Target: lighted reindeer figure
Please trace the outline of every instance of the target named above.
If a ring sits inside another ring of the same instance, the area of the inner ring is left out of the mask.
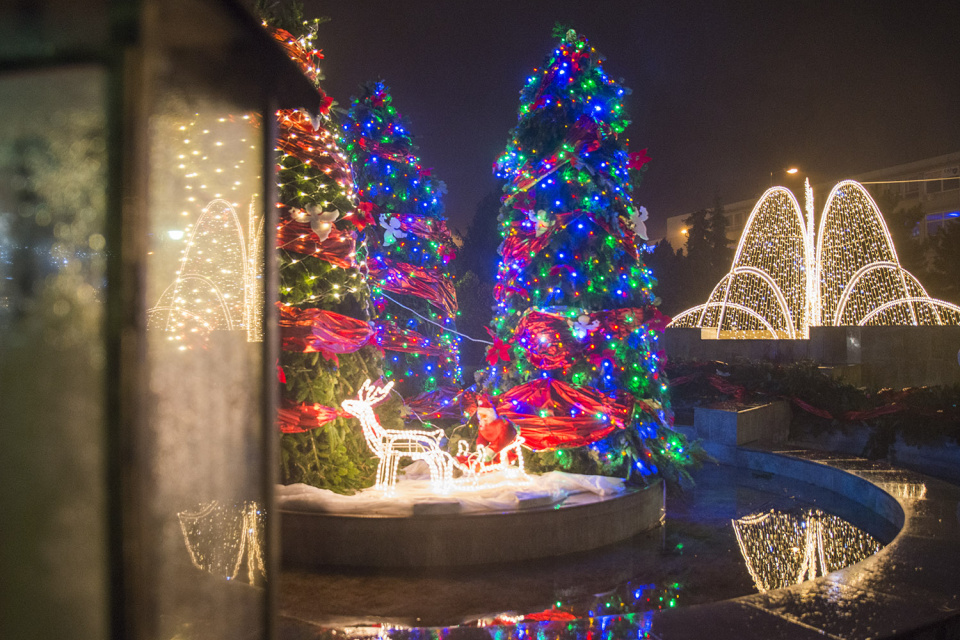
[[[385,430],[379,423],[372,408],[387,397],[393,387],[393,381],[378,389],[368,378],[358,391],[358,399],[346,399],[340,404],[345,412],[359,419],[368,446],[380,460],[377,471],[376,488],[391,491],[395,485],[398,465],[401,458],[406,457],[416,460],[424,460],[430,469],[431,481],[438,490],[444,492],[450,490],[452,479],[452,457],[440,448],[439,442],[445,435],[440,429],[432,432],[409,430]]]

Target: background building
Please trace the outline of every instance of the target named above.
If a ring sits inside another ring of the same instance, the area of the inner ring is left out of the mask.
[[[887,215],[921,205],[925,220],[914,229],[914,235],[923,238],[934,236],[942,226],[960,218],[960,151],[851,176],[849,177],[865,185],[880,205],[882,212]],[[727,235],[731,245],[736,246],[748,218],[759,198],[759,194],[755,197],[728,204],[724,203],[724,214],[728,222]],[[667,217],[666,238],[674,249],[685,247],[687,226],[684,221],[691,213]],[[835,184],[846,177],[813,184],[815,199],[815,214],[819,217],[823,201]],[[792,190],[803,207],[803,171],[780,181],[782,185]],[[897,198],[895,211],[886,211],[881,200],[884,193]]]

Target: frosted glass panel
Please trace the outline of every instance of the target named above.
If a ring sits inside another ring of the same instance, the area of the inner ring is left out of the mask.
[[[30,0],[26,1],[0,3],[3,18],[0,22],[0,59],[8,60],[21,58],[50,56],[58,51],[93,49],[103,46],[106,42],[109,31],[109,3],[105,0]]]
[[[196,88],[165,87],[149,121],[149,169],[146,279],[149,395],[144,456],[146,460],[146,546],[151,557],[146,567],[154,598],[156,638],[253,638],[264,627],[263,488],[263,371],[262,340],[264,211],[261,190],[262,132],[257,115]]]
[[[103,308],[105,292],[105,209],[106,157],[104,109],[105,74],[97,68],[75,68],[9,75],[0,79],[0,253],[0,504],[4,505],[0,533],[0,638],[100,638],[108,636],[106,548],[104,382]]]

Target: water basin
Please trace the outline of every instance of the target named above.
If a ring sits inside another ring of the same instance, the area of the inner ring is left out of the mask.
[[[695,487],[668,494],[664,527],[602,549],[543,560],[462,568],[403,570],[331,568],[316,571],[286,570],[281,575],[279,604],[282,639],[331,637],[422,637],[452,637],[490,625],[510,624],[520,621],[562,621],[624,616],[634,628],[642,625],[632,620],[658,610],[714,602],[774,589],[834,571],[869,556],[895,537],[897,528],[873,512],[830,491],[775,475],[710,464],[695,473]]]

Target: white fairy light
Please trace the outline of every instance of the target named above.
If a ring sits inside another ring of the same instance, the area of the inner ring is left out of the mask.
[[[368,446],[379,459],[375,488],[391,492],[395,486],[399,460],[405,457],[415,460],[424,460],[430,469],[431,481],[435,489],[442,494],[448,492],[452,485],[452,457],[440,447],[440,441],[446,436],[442,430],[430,432],[419,430],[396,430],[384,429],[380,424],[372,408],[387,397],[394,385],[392,381],[378,389],[368,378],[360,388],[357,399],[347,399],[341,402],[342,409],[359,420]]]
[[[186,204],[180,214],[189,217],[196,209],[196,203],[207,201],[195,221],[184,228],[166,231],[171,240],[185,239],[175,277],[148,313],[148,327],[172,333],[170,340],[182,342],[188,333],[206,333],[212,331],[245,331],[249,342],[258,342],[263,340],[262,312],[264,297],[263,265],[264,245],[264,218],[255,192],[246,197],[237,197],[236,192],[228,201],[222,192],[227,189],[237,192],[246,179],[246,174],[227,174],[221,167],[226,165],[238,170],[245,160],[235,158],[236,150],[225,146],[222,140],[235,139],[249,129],[249,115],[242,116],[240,121],[225,117],[216,118],[216,122],[196,114],[190,123],[178,125],[177,130],[188,133],[177,139],[185,146],[176,156],[182,179],[175,184],[182,186]],[[246,231],[238,216],[239,201],[249,201]],[[206,151],[212,147],[218,155],[211,160]]]
[[[177,514],[180,527],[190,559],[195,567],[227,580],[235,580],[240,576],[241,568],[246,564],[246,581],[250,584],[260,584],[265,577],[265,565],[263,557],[262,540],[265,519],[262,508],[255,502],[245,502],[238,506],[229,507],[213,501],[202,505],[197,511],[182,511]]]
[[[773,511],[751,515],[731,521],[745,564],[758,591],[764,592],[803,582],[856,563],[878,552],[882,546],[876,539],[842,519],[817,509],[809,509],[800,514]]]
[[[388,396],[394,385],[392,381],[378,388],[368,378],[359,389],[357,399],[346,399],[340,404],[344,411],[359,420],[368,447],[379,460],[374,488],[392,493],[396,485],[399,461],[405,457],[414,460],[423,460],[429,468],[432,488],[436,493],[447,494],[454,490],[490,489],[497,486],[514,485],[528,480],[523,468],[522,437],[518,436],[507,446],[498,452],[492,452],[480,445],[472,454],[465,442],[460,441],[457,453],[466,457],[466,463],[461,463],[441,448],[440,443],[446,434],[440,429],[430,432],[422,430],[397,430],[385,429],[380,425],[373,408]],[[479,478],[504,471],[506,480],[495,484],[487,483],[479,485]],[[453,473],[456,467],[462,475],[454,480]],[[515,455],[516,463],[510,458]]]
[[[807,180],[805,184],[805,219],[793,194],[783,187],[774,187],[765,192],[751,213],[740,240],[731,270],[723,277],[704,303],[678,314],[668,327],[697,327],[714,331],[716,338],[809,338],[810,326],[917,325],[960,325],[960,306],[930,297],[917,279],[900,265],[890,234],[876,203],[862,185],[849,179],[836,185],[826,200],[814,251],[813,193]]]

